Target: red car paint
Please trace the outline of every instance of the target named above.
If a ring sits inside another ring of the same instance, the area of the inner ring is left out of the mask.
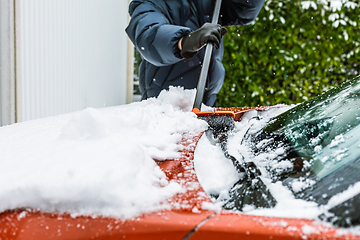
[[[185,239],[189,240],[216,239],[318,239],[360,239],[360,235],[342,234],[336,229],[311,220],[254,216],[222,210],[218,211],[203,208],[211,201],[202,188],[195,173],[193,161],[195,148],[201,135],[190,139],[185,137],[182,141],[184,148],[181,159],[169,161],[157,161],[157,163],[165,173],[169,181],[176,181],[185,188],[186,192],[175,195],[169,202],[172,209],[142,215],[130,220],[125,220],[114,218],[82,216],[74,218],[68,214],[56,214],[22,209],[5,212],[0,215],[0,240],[11,239],[23,240],[40,239],[143,239]],[[245,111],[256,109],[265,109],[261,108],[233,108],[237,121]]]

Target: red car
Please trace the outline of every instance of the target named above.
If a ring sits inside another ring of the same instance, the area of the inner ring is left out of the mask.
[[[227,210],[226,204],[222,210],[215,208],[211,199],[201,186],[194,168],[194,153],[196,145],[202,135],[193,138],[181,140],[184,147],[181,159],[172,161],[158,161],[157,163],[166,175],[168,180],[176,181],[187,191],[176,195],[169,201],[171,209],[150,213],[128,220],[114,218],[85,216],[73,217],[69,214],[57,214],[21,209],[0,213],[0,239],[112,239],[179,239],[183,240],[202,239],[360,239],[360,235],[354,235],[340,227],[357,226],[359,221],[358,214],[357,201],[359,194],[330,210],[334,215],[329,218],[322,216],[323,222],[306,219],[267,217],[244,214],[238,211]],[[293,126],[289,124],[285,124],[291,114],[301,114],[301,119],[306,122],[295,125],[290,131],[283,131],[287,134],[298,131],[300,126],[304,126],[301,130],[307,129],[309,133],[320,132],[324,139],[330,136],[327,132],[332,126],[337,131],[343,131],[337,124],[349,119],[349,115],[332,110],[331,104],[335,98],[337,106],[341,106],[350,114],[354,114],[356,120],[344,123],[348,128],[343,132],[344,140],[338,144],[356,143],[354,148],[355,154],[347,154],[356,158],[342,160],[334,169],[333,164],[328,168],[324,162],[325,166],[312,168],[310,164],[305,175],[313,177],[318,171],[323,175],[317,179],[319,184],[312,188],[312,192],[306,188],[298,197],[314,196],[316,201],[316,191],[330,189],[322,186],[330,181],[340,181],[346,177],[334,179],[331,174],[340,174],[342,170],[348,175],[358,165],[359,153],[358,142],[359,137],[352,131],[359,126],[360,118],[356,117],[360,108],[359,98],[360,84],[358,78],[341,88],[333,90],[326,94],[298,106],[272,120],[267,127],[258,132],[247,137],[253,141],[267,139],[269,135],[268,129],[276,133],[282,133],[283,126]],[[235,120],[240,120],[243,113],[250,110],[262,110],[267,107],[257,108],[231,108],[236,116]],[[277,179],[293,179],[294,169],[272,176]],[[327,122],[321,121],[308,121],[305,116],[308,109],[317,113],[308,115],[317,117],[321,116]],[[358,180],[358,174],[342,185],[337,191],[341,191]],[[319,108],[330,109],[329,114],[336,116],[329,118],[318,112]],[[306,134],[300,135],[302,139],[295,139],[304,142],[302,137],[310,137]],[[348,102],[353,105],[349,107],[343,105]],[[307,158],[302,155],[292,159]],[[325,100],[325,106],[318,103]],[[323,193],[320,201],[325,201]],[[332,121],[339,116],[338,122]],[[329,169],[324,175],[323,169]],[[282,135],[282,140],[289,135]],[[352,145],[346,147],[351,151]],[[307,143],[313,142],[307,138]],[[293,141],[286,142],[291,145]],[[277,125],[278,120],[282,123]],[[255,149],[261,152],[262,149]]]
[[[337,228],[328,227],[312,220],[253,216],[224,210],[219,211],[206,209],[211,201],[198,182],[193,163],[194,152],[196,144],[200,136],[190,139],[186,139],[182,141],[185,147],[180,161],[173,161],[157,162],[169,180],[175,180],[187,189],[185,193],[177,195],[170,200],[173,209],[148,214],[129,220],[109,218],[95,218],[83,216],[74,218],[67,214],[54,214],[22,209],[1,213],[0,218],[0,239],[91,239],[196,239],[306,239],[360,239],[360,237],[349,234],[341,234]],[[234,109],[238,118],[244,110],[251,110],[250,109]]]

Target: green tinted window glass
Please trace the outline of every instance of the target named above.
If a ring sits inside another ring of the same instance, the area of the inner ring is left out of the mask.
[[[311,170],[320,178],[324,177],[348,162],[360,156],[360,126],[360,87],[360,76],[346,83],[342,87],[331,90],[327,93],[295,107],[289,111],[275,118],[264,130],[264,132],[276,133],[284,135],[290,144],[292,149],[304,160],[309,161]]]

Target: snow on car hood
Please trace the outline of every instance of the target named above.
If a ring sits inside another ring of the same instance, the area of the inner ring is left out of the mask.
[[[162,92],[158,98],[120,106],[96,109],[90,108],[77,112],[14,124],[0,128],[0,183],[0,212],[11,209],[26,208],[50,212],[66,212],[75,215],[97,215],[130,218],[143,213],[166,208],[166,204],[159,204],[182,190],[179,184],[167,181],[165,175],[153,160],[177,159],[181,148],[178,144],[184,135],[197,135],[208,127],[204,121],[198,120],[191,110],[195,92],[172,87],[168,92]]]

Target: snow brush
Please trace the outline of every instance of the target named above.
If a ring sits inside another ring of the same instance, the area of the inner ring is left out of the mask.
[[[201,71],[197,87],[195,99],[192,112],[193,112],[200,118],[208,122],[209,128],[213,133],[215,138],[222,134],[224,134],[234,128],[235,124],[234,122],[235,116],[234,112],[230,111],[211,111],[201,112],[201,106],[203,99],[205,88],[206,81],[210,64],[210,60],[213,48],[213,45],[210,41],[206,46],[203,65]],[[215,7],[212,19],[212,24],[217,24],[220,12],[221,4],[221,0],[216,0]]]
[[[232,162],[237,171],[245,173],[246,178],[238,180],[242,182],[241,187],[233,189],[231,193],[238,196],[234,202],[225,203],[224,208],[235,205],[237,207],[241,210],[245,204],[253,205],[257,208],[263,206],[267,208],[272,207],[276,205],[276,201],[272,196],[267,187],[260,177],[261,173],[257,168],[255,164],[247,164],[240,161],[228,153],[227,145],[229,132],[233,130],[235,126],[235,113],[231,111],[213,111],[201,112],[201,104],[202,104],[206,81],[210,63],[210,58],[212,53],[213,45],[211,42],[206,45],[204,60],[200,75],[199,81],[197,87],[195,99],[192,112],[193,112],[201,119],[205,120],[208,124],[209,128],[206,132],[207,137],[212,144],[219,142],[224,153],[225,157],[229,158]],[[212,21],[213,24],[217,24],[221,5],[221,0],[216,0]]]

